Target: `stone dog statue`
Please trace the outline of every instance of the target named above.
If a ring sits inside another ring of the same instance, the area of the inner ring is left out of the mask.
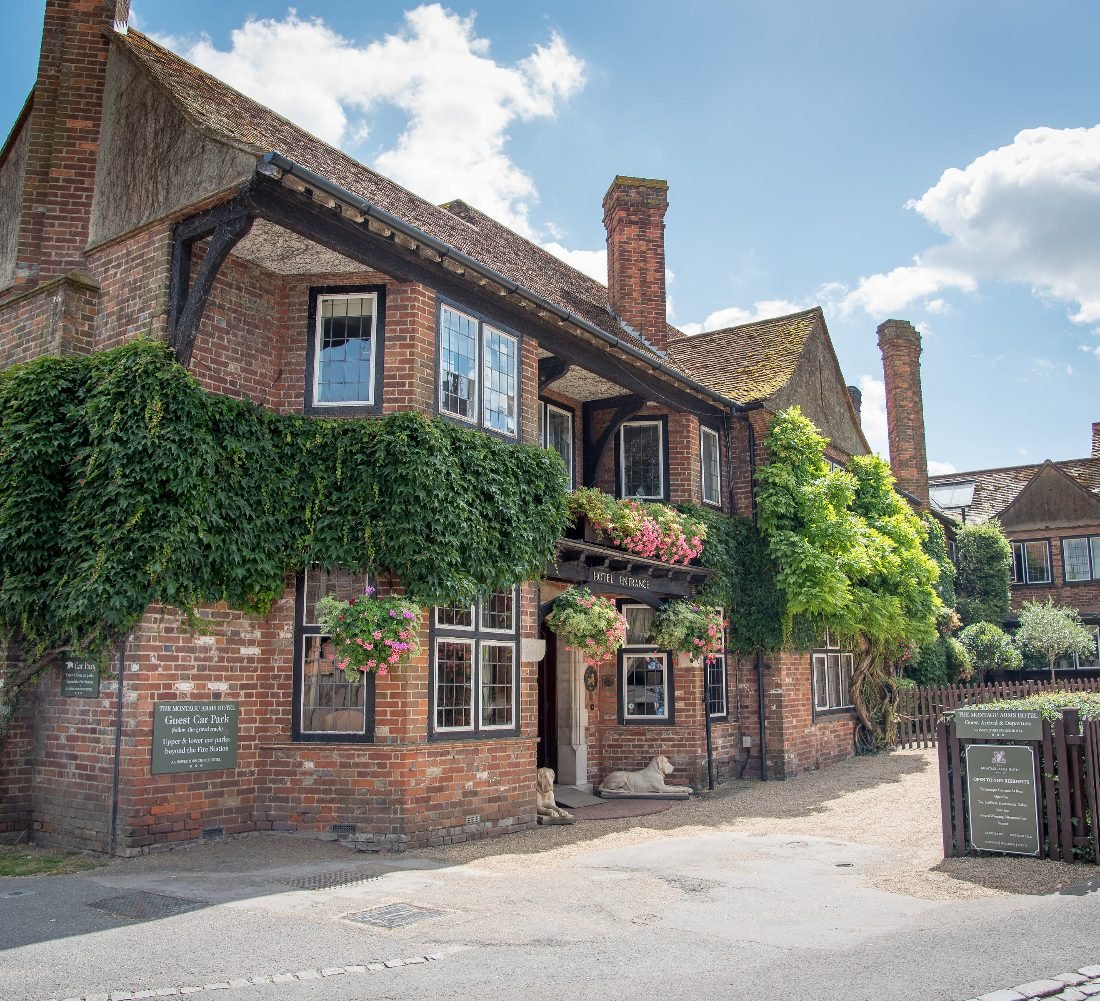
[[[544,822],[544,818],[552,821],[571,823],[575,819],[572,814],[557,806],[553,787],[556,775],[553,769],[546,767],[537,768],[536,779],[536,800],[537,814],[540,822]]]
[[[665,777],[675,771],[674,767],[663,754],[657,754],[645,768],[637,771],[615,771],[608,774],[599,787],[600,794],[607,793],[622,796],[690,796],[690,789],[682,786],[668,786],[665,781]]]

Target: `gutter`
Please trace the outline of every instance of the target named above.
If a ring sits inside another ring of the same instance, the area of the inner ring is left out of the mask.
[[[502,274],[316,173],[276,152],[269,152],[262,157],[258,171],[271,177],[273,168],[296,177],[309,186],[351,206],[367,218],[374,218],[388,227],[430,248],[442,257],[449,258],[467,270],[490,280],[556,317],[562,322],[576,326],[607,344],[679,383],[725,409],[738,413],[741,406],[614,335],[609,333],[515,282]]]

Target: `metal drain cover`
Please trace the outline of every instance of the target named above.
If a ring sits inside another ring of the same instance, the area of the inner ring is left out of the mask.
[[[112,915],[125,918],[140,920],[166,917],[200,908],[206,905],[206,901],[180,897],[141,890],[137,890],[92,902],[87,905]]]
[[[346,919],[353,922],[389,929],[401,928],[431,917],[443,915],[443,911],[406,903],[393,903],[345,915]]]
[[[380,867],[361,867],[357,869],[320,873],[294,878],[275,880],[277,884],[298,889],[315,890],[352,886],[366,881],[378,879],[389,871]]]

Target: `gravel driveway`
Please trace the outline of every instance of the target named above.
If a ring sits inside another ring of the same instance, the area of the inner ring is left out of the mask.
[[[494,839],[418,851],[416,855],[454,865],[479,860],[485,866],[508,869],[514,856],[542,853],[542,859],[523,858],[522,866],[554,865],[571,855],[635,844],[653,839],[701,834],[716,830],[755,835],[806,835],[888,849],[891,859],[868,875],[870,883],[884,890],[930,900],[977,898],[1001,894],[1045,894],[1100,879],[1095,866],[1016,857],[943,859],[936,750],[912,749],[861,757],[780,782],[733,781],[658,815],[641,818],[587,822],[569,827],[544,827]]]

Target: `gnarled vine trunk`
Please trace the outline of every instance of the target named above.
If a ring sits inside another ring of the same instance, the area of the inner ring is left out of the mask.
[[[857,752],[865,753],[896,745],[898,732],[898,692],[893,675],[893,657],[863,637],[856,653],[851,689],[853,702],[859,721],[855,739]]]

